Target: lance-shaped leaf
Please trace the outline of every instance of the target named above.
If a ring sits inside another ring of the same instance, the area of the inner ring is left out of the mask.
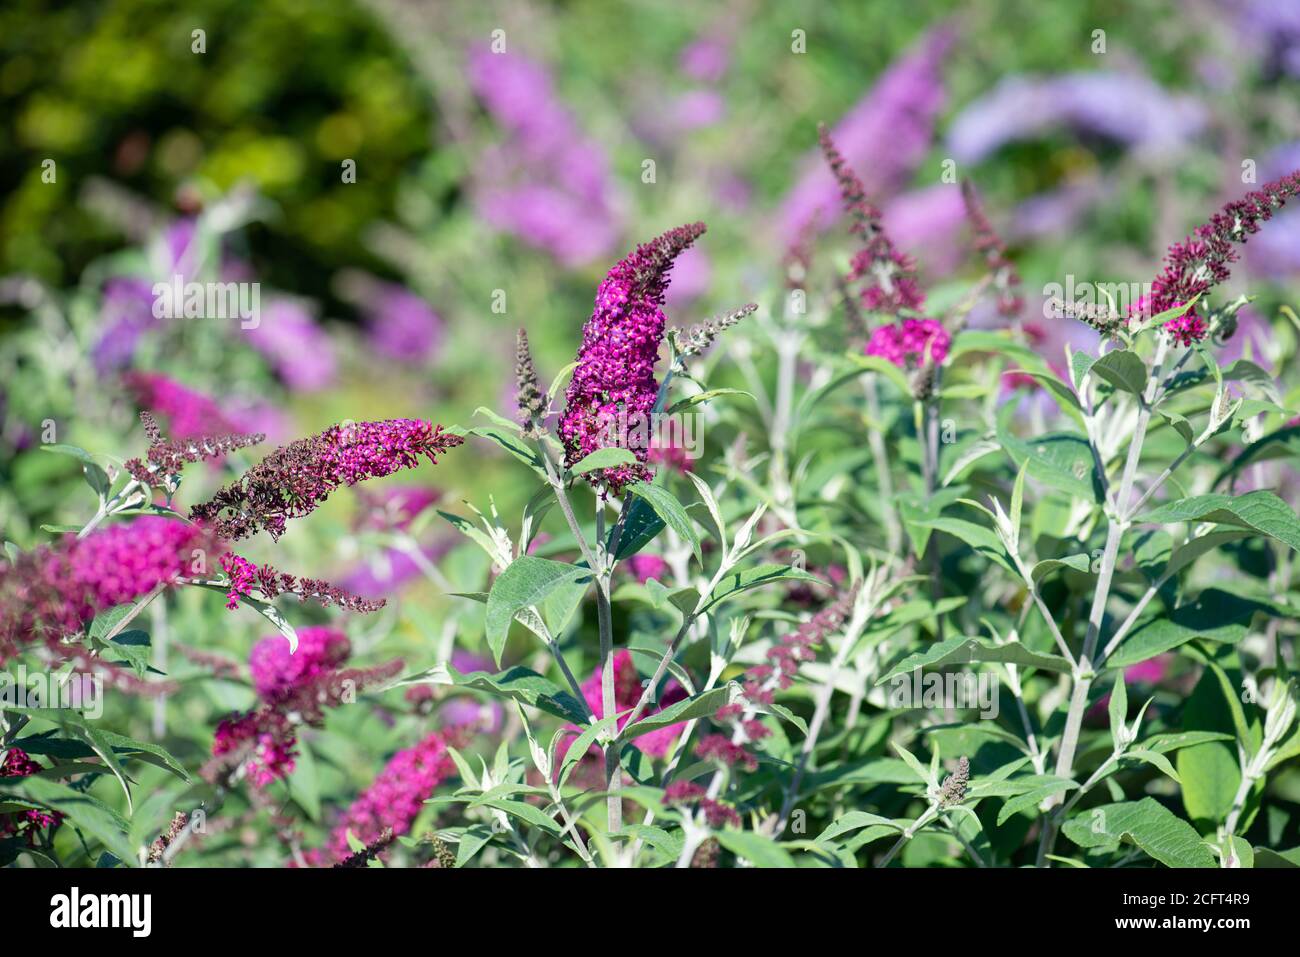
[[[1250,620],[1256,612],[1269,613],[1268,606],[1216,589],[1209,589],[1198,596],[1197,600],[1180,607],[1171,614],[1151,619],[1140,625],[1126,638],[1106,662],[1107,668],[1121,668],[1141,662],[1196,639],[1225,643],[1236,643],[1245,637]]]
[[[404,683],[445,684],[485,691],[496,696],[515,700],[575,723],[586,725],[589,714],[585,704],[546,678],[527,668],[517,666],[496,674],[481,671],[462,673],[449,664],[442,664]]]
[[[709,596],[705,608],[701,611],[706,611],[724,600],[744,591],[785,580],[797,580],[825,584],[823,580],[814,575],[792,566],[773,564],[763,564],[725,576]]]
[[[638,482],[630,486],[631,493],[638,499],[644,500],[654,511],[661,521],[668,525],[684,540],[689,543],[697,561],[702,563],[699,538],[693,522],[685,508],[672,493],[663,487],[642,482]]]
[[[718,709],[735,702],[740,696],[742,690],[737,682],[730,682],[726,685],[677,702],[659,712],[645,716],[633,724],[625,726],[616,739],[622,745],[643,735],[676,724],[695,719],[712,716]]]
[[[1249,528],[1271,537],[1300,551],[1300,520],[1292,509],[1274,493],[1266,491],[1254,491],[1241,496],[1210,494],[1195,496],[1167,503],[1139,517],[1136,522],[1157,524],[1187,522],[1212,522]]]
[[[996,645],[974,638],[958,636],[931,645],[927,650],[910,655],[900,662],[875,683],[880,685],[898,676],[923,667],[937,668],[952,664],[975,663],[1007,663],[1065,673],[1071,670],[1070,663],[1061,656],[1032,651],[1018,642]]]
[[[1155,800],[1149,797],[1135,802],[1124,802],[1087,809],[1066,822],[1062,830],[1063,834],[1080,847],[1093,848],[1116,842],[1129,842],[1135,844],[1148,855],[1169,867],[1178,868],[1214,868],[1217,862],[1194,828]]]
[[[548,627],[561,626],[581,598],[591,578],[591,571],[585,567],[528,556],[523,556],[513,562],[497,577],[488,596],[486,616],[486,634],[489,647],[499,666],[511,621],[521,611],[532,606],[540,606]]]

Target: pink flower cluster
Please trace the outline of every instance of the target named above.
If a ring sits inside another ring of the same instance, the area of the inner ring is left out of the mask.
[[[59,812],[33,808],[14,814],[0,814],[0,835],[16,835],[22,833],[30,844],[35,840],[34,829],[53,828],[63,821],[63,815]],[[0,778],[26,777],[40,772],[45,769],[20,748],[10,747],[0,765]]]
[[[667,563],[661,556],[645,553],[639,553],[630,557],[626,564],[629,570],[639,583],[644,584],[651,579],[663,580],[669,570]]]
[[[310,627],[298,630],[298,650],[290,654],[286,640],[279,635],[264,638],[253,647],[249,662],[251,676],[260,701],[252,711],[230,715],[219,723],[215,733],[211,759],[201,772],[208,781],[232,780],[241,770],[258,791],[290,774],[294,769],[299,726],[320,726],[326,709],[339,706],[365,687],[384,682],[398,673],[403,665],[399,659],[370,669],[342,669],[350,654],[351,645],[344,633],[328,627]]]
[[[203,562],[219,545],[207,530],[178,520],[150,515],[100,530],[80,540],[69,534],[56,543],[22,554],[17,561],[0,564],[0,660],[14,653],[17,645],[40,637],[52,642],[79,631],[95,614],[142,597],[157,586],[190,574],[195,562]]]
[[[717,829],[729,824],[736,827],[740,826],[740,817],[733,808],[707,796],[706,790],[701,786],[692,782],[677,781],[668,785],[665,791],[665,803],[673,805],[696,806],[704,816],[710,827]]]
[[[1206,223],[1196,228],[1194,236],[1173,245],[1166,253],[1164,269],[1152,283],[1152,291],[1146,306],[1155,315],[1186,303],[1229,278],[1232,264],[1240,258],[1233,244],[1243,244],[1290,199],[1300,193],[1300,171],[1296,171],[1226,205]],[[1194,308],[1167,323],[1163,327],[1179,344],[1186,346],[1205,338],[1207,325]]]
[[[214,735],[213,753],[214,759],[227,759],[236,766],[242,766],[249,780],[257,790],[261,790],[291,774],[295,765],[297,737],[286,717],[277,712],[267,713],[252,712],[221,719]]]
[[[438,455],[463,443],[462,437],[443,432],[441,426],[422,420],[398,419],[333,426],[325,431],[276,450],[233,483],[218,491],[208,502],[192,507],[192,519],[212,522],[222,539],[238,540],[265,528],[274,540],[282,535],[289,519],[308,515],[336,489],[418,466],[421,456],[436,464]]]
[[[947,356],[951,343],[951,336],[939,321],[931,319],[917,319],[907,318],[898,323],[881,326],[874,330],[864,351],[866,355],[879,356],[900,367],[918,367],[930,363],[941,364]]]
[[[294,594],[303,602],[311,600],[325,606],[334,606],[364,614],[378,610],[386,604],[386,599],[371,600],[347,592],[324,580],[299,577],[280,572],[270,565],[259,566],[238,555],[229,552],[221,555],[220,562],[229,579],[226,608],[237,609],[239,600],[255,591],[267,602],[283,594]]]
[[[290,652],[287,642],[279,636],[268,637],[258,642],[250,652],[249,666],[254,686],[258,694],[266,701],[283,701],[302,688],[317,681],[322,674],[335,670],[346,662],[351,652],[350,642],[342,632],[326,627],[313,627],[300,630],[297,651]]]
[[[385,356],[402,362],[418,364],[426,362],[435,356],[445,337],[446,332],[444,322],[420,296],[399,285],[388,283],[376,283],[365,300],[367,337],[372,347]]]
[[[333,829],[326,848],[306,855],[314,866],[328,866],[352,854],[348,841],[348,833],[364,844],[372,844],[389,827],[397,837],[406,834],[437,787],[454,772],[455,766],[448,753],[448,746],[457,744],[449,733],[434,731],[414,746],[397,752],[369,787],[358,797]]]
[[[648,478],[650,473],[644,465],[648,449],[636,437],[648,434],[648,417],[653,410],[658,390],[654,372],[666,322],[662,307],[674,260],[705,232],[705,224],[695,223],[676,228],[640,246],[613,267],[598,288],[593,313],[586,324],[576,368],[566,394],[567,404],[558,428],[570,466],[599,448],[614,447],[630,448],[640,463],[586,473],[592,483],[602,482],[615,495],[628,483]]]

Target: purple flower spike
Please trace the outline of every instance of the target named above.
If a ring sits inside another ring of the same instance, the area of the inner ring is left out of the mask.
[[[597,290],[594,310],[586,325],[577,366],[567,391],[567,405],[558,427],[569,466],[602,447],[626,447],[644,464],[648,449],[649,417],[658,394],[654,370],[666,321],[662,308],[673,261],[706,231],[703,222],[678,227],[639,247],[612,268]],[[648,478],[651,471],[641,463],[587,473],[588,479],[617,495],[626,484]]]

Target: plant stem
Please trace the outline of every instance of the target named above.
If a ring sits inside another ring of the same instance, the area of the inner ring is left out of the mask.
[[[597,585],[597,604],[602,680],[602,718],[616,714],[612,614],[609,597],[610,574],[603,560],[604,524],[604,500],[599,492],[596,497],[596,547],[600,564],[595,565]],[[611,835],[622,830],[621,774],[619,764],[620,747],[616,740],[611,740],[603,746],[607,797],[607,826]]]
[[[1140,409],[1121,479],[1112,507],[1107,512],[1107,534],[1083,646],[1073,673],[1074,686],[1060,745],[1055,772],[1058,777],[1072,777],[1074,760],[1083,718],[1088,702],[1088,694],[1095,675],[1093,663],[1114,575],[1120,543],[1129,525],[1129,503],[1146,433],[1168,346],[1168,338],[1159,335],[1145,394],[1139,399]],[[1044,862],[1054,843],[1057,826],[1049,821],[1045,826],[1039,850],[1039,862]]]
[[[886,447],[881,432],[876,428],[870,428],[867,433],[868,441],[874,464],[880,496],[881,513],[884,520],[888,549],[891,554],[899,554],[902,542],[902,531],[895,505],[893,484]],[[869,417],[877,424],[880,418],[880,407],[875,373],[868,373],[861,379]]]
[[[886,867],[902,847],[922,828],[937,816],[939,805],[936,800],[905,830],[897,841],[875,867],[880,868]]]

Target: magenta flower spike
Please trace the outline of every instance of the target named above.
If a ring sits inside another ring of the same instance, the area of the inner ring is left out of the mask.
[[[1154,316],[1188,302],[1229,278],[1232,264],[1240,258],[1233,244],[1243,244],[1290,199],[1300,193],[1300,169],[1227,204],[1206,223],[1196,228],[1193,235],[1170,247],[1164,259],[1164,269],[1152,283],[1152,292],[1146,304]],[[1204,338],[1208,330],[1204,320],[1195,307],[1165,324],[1164,328],[1180,345],[1187,346]]]
[[[40,638],[54,643],[78,631],[97,614],[120,604],[138,600],[157,586],[194,573],[196,561],[209,561],[219,545],[208,530],[166,517],[149,515],[99,530],[80,540],[69,534],[56,543],[22,554],[16,562],[0,563],[0,662],[15,653],[18,645]]]
[[[434,731],[414,746],[397,752],[372,783],[348,809],[332,832],[326,849],[308,854],[309,863],[326,867],[349,856],[348,833],[364,844],[373,843],[389,827],[397,837],[406,834],[438,785],[455,772],[455,766],[448,752],[448,744],[457,744],[455,733]]]
[[[309,514],[336,489],[418,466],[421,456],[436,464],[437,456],[463,443],[462,437],[444,432],[441,426],[422,420],[398,419],[333,426],[320,434],[281,447],[234,482],[218,491],[208,502],[192,507],[191,519],[210,522],[222,539],[239,540],[265,528],[275,540],[283,534],[288,520]]]
[[[649,421],[658,392],[654,371],[666,324],[662,307],[674,260],[706,231],[703,222],[675,228],[640,246],[611,269],[598,288],[593,312],[585,327],[577,365],[566,394],[567,404],[558,428],[569,466],[600,448],[628,447],[639,463],[587,473],[587,478],[616,495],[629,483],[648,478],[651,473],[645,465],[649,443],[638,440],[638,435],[648,437]]]

